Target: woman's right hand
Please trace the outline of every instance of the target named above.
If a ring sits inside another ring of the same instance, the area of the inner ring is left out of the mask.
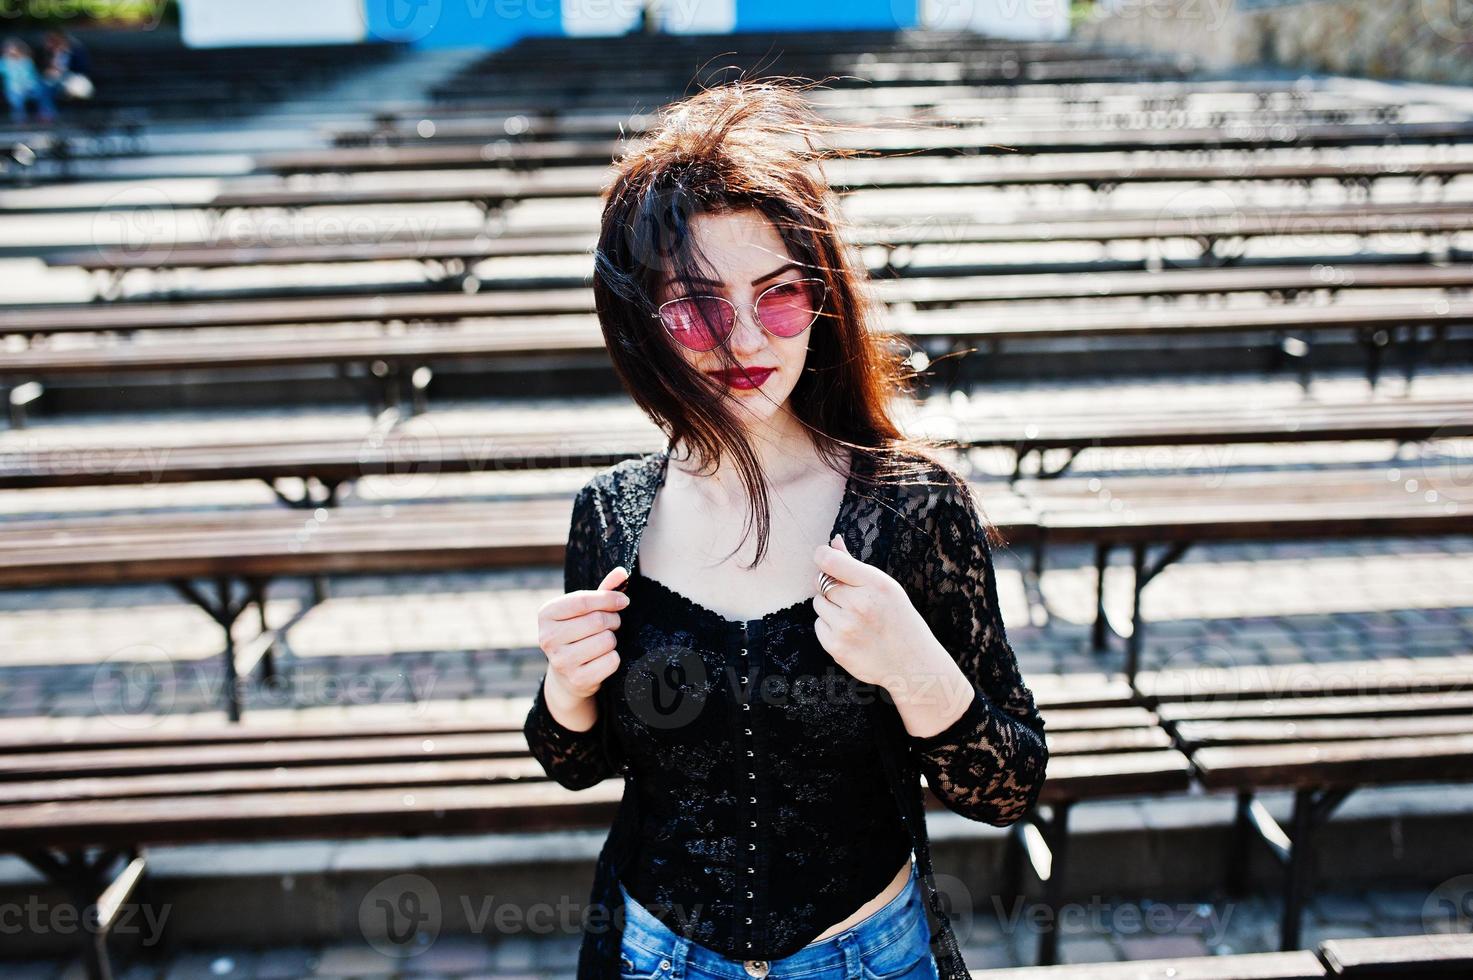
[[[608,573],[596,589],[570,592],[548,601],[538,611],[539,645],[550,662],[544,685],[557,685],[571,699],[590,699],[619,665],[615,634],[620,624],[619,610],[627,606],[630,600],[623,592],[617,591],[628,579],[628,572],[620,565]]]

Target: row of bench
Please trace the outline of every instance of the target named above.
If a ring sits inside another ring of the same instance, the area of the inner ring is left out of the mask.
[[[0,547],[0,588],[168,581],[221,625],[226,640],[227,711],[239,717],[235,651],[229,628],[253,603],[261,614],[267,668],[275,631],[265,629],[264,596],[269,581],[284,576],[406,572],[555,562],[564,542],[563,500],[552,498],[327,507],[308,495],[298,501],[315,508],[308,522],[292,511],[258,509],[11,521]],[[1463,534],[1473,531],[1473,512],[1460,501],[1457,463],[1429,460],[1412,464],[1404,477],[1399,467],[1108,477],[1024,477],[1007,484],[978,484],[989,517],[1011,542],[1033,546],[1032,574],[1041,574],[1048,544],[1083,544],[1094,548],[1098,590],[1092,645],[1101,653],[1107,648],[1104,575],[1113,549],[1128,548],[1133,576],[1132,628],[1125,642],[1126,677],[1137,673],[1145,629],[1141,595],[1151,579],[1195,544],[1257,540],[1309,540],[1354,537]],[[214,595],[206,595],[189,581],[198,578],[214,583]],[[269,464],[253,471],[262,478],[276,478]],[[331,475],[324,478],[329,497],[337,490]],[[307,470],[312,446],[301,455]]]
[[[856,247],[884,249],[886,258],[871,269],[876,277],[906,271],[905,253],[923,245],[1031,244],[1063,242],[1149,242],[1181,238],[1199,243],[1202,264],[1231,263],[1234,257],[1217,251],[1223,243],[1270,237],[1421,235],[1430,244],[1473,228],[1473,205],[1455,201],[1284,207],[1251,206],[1229,211],[1186,214],[1135,211],[1039,213],[1034,223],[945,221],[905,224],[874,220],[845,233]],[[533,231],[497,234],[400,237],[376,234],[369,241],[308,241],[271,244],[141,242],[131,246],[102,246],[45,251],[42,256],[48,267],[76,267],[117,277],[134,270],[214,269],[261,265],[414,261],[463,270],[472,263],[499,258],[589,254],[597,239],[596,230],[580,224],[548,224]],[[1289,265],[1254,271],[1264,279],[1260,290],[1334,288],[1335,281],[1305,282],[1308,270]],[[1160,289],[1167,293],[1254,290],[1250,276],[1197,279],[1177,275],[1177,282],[1203,285],[1185,289],[1162,276]],[[1011,293],[982,288],[974,281],[947,290],[979,289],[978,298],[1048,298],[1079,293],[1039,290]],[[1095,295],[1150,295],[1145,291],[1120,291],[1098,276],[1070,278],[1095,284]],[[1377,281],[1372,269],[1370,282],[1350,280],[1344,285],[1399,286],[1400,281]],[[921,288],[907,283],[884,286],[892,292]],[[1057,279],[1038,279],[1058,290],[1064,285]],[[1457,272],[1444,270],[1420,275],[1456,276]],[[1014,289],[1036,277],[1012,279]],[[1444,284],[1434,281],[1406,283],[1411,286]],[[1299,277],[1282,284],[1275,277]],[[1445,285],[1465,285],[1456,278]]]
[[[1232,954],[1219,956],[1140,960],[1112,963],[1073,964],[1066,966],[971,971],[973,980],[1323,980],[1342,978],[1358,980],[1451,980],[1468,976],[1473,969],[1473,937],[1456,933],[1384,937],[1327,939],[1314,949],[1289,952]]]
[[[27,719],[0,720],[0,840],[80,901],[114,911],[144,876],[148,847],[192,842],[595,829],[611,820],[623,786],[614,779],[575,793],[550,782],[527,752],[520,730],[526,697],[418,704],[391,718],[380,709],[339,709],[318,721],[310,711],[225,726],[184,715],[72,721],[43,732]],[[1071,808],[1094,801],[1206,791],[1236,793],[1241,818],[1225,850],[1226,884],[1240,883],[1244,850],[1257,834],[1286,865],[1280,949],[1297,949],[1302,906],[1312,890],[1313,833],[1356,787],[1464,779],[1473,774],[1473,731],[1468,712],[1473,656],[1441,660],[1256,668],[1219,673],[1215,688],[1188,672],[1145,672],[1132,685],[1119,676],[1031,676],[1029,680],[1046,721],[1051,763],[1039,806],[1011,829],[1000,892],[1020,895],[1025,860],[1043,884],[1042,903],[1054,910],[1064,901]],[[1281,829],[1255,795],[1283,788],[1295,791],[1291,831]],[[1056,962],[1058,933],[1048,927],[1040,932],[1039,963]],[[927,792],[927,808],[941,811],[941,801]]]
[[[75,346],[36,344],[8,350],[0,368],[0,384],[7,386],[13,423],[23,424],[25,408],[39,396],[45,379],[81,375],[125,376],[158,371],[236,371],[249,368],[314,365],[334,365],[345,378],[359,364],[373,413],[395,405],[421,407],[436,365],[548,356],[595,365],[606,363],[606,348],[595,316],[587,315],[505,316],[480,326],[295,334],[289,337],[160,339],[150,342],[114,341]],[[1375,388],[1386,347],[1401,345],[1406,380],[1412,379],[1422,347],[1438,353],[1452,328],[1473,321],[1473,299],[1455,298],[1255,307],[1152,308],[1079,312],[1069,307],[1009,307],[981,316],[974,310],[891,312],[881,332],[919,370],[944,357],[943,386],[955,385],[964,355],[983,344],[985,369],[1005,343],[1041,339],[1133,337],[1175,338],[1250,334],[1249,346],[1263,350],[1265,369],[1275,369],[1292,357],[1298,358],[1301,384],[1309,390],[1309,355],[1315,338],[1350,331],[1366,352],[1366,379]],[[380,296],[370,301],[326,300],[266,305],[253,319],[247,306],[217,312],[246,322],[289,323],[297,318],[273,315],[272,306],[297,314],[309,312],[312,303],[338,321],[360,307],[358,321],[457,320],[473,313],[536,301],[493,294],[471,296],[444,294],[408,297]],[[51,327],[91,330],[110,320],[115,330],[137,313],[125,308],[88,314],[61,310],[49,314]],[[48,322],[48,311],[0,313],[0,333],[27,332]],[[139,323],[179,327],[147,317]]]
[[[1473,121],[1417,122],[1227,128],[1120,130],[1065,129],[1053,130],[998,126],[970,128],[947,126],[882,134],[870,131],[857,138],[841,134],[835,145],[865,153],[868,159],[891,157],[970,157],[997,153],[993,146],[1028,154],[1092,153],[1127,150],[1132,152],[1378,146],[1391,142],[1413,145],[1451,145],[1467,142],[1473,135]],[[439,145],[402,147],[338,148],[307,152],[266,154],[257,158],[257,172],[279,175],[311,173],[352,173],[358,171],[485,169],[501,165],[527,168],[605,165],[622,151],[621,139],[515,142],[493,137],[482,146]]]
[[[1314,181],[1336,181],[1348,187],[1365,187],[1378,180],[1405,180],[1443,184],[1473,172],[1473,161],[1432,157],[1361,162],[1329,161],[1142,162],[1119,166],[1029,162],[1022,157],[996,160],[916,158],[903,161],[851,159],[829,163],[830,181],[841,194],[861,190],[894,190],[943,187],[979,189],[1077,185],[1104,191],[1126,184],[1240,182],[1308,183]],[[527,201],[595,197],[608,175],[607,166],[463,174],[416,167],[413,171],[426,174],[426,182],[383,184],[333,182],[314,187],[282,186],[263,187],[251,184],[196,197],[181,191],[172,202],[171,210],[202,209],[218,214],[265,209],[466,203],[491,211]],[[7,213],[36,215],[84,212],[139,212],[140,201],[125,193],[113,193],[100,198],[48,195],[38,199],[33,191],[0,191],[0,206]],[[512,160],[518,151],[508,146],[502,157]],[[143,208],[156,208],[155,198],[146,199]]]

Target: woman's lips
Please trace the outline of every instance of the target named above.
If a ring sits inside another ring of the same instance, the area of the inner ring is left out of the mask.
[[[753,368],[748,370],[745,376],[739,372],[708,372],[715,378],[726,383],[728,386],[739,389],[753,389],[759,387],[776,371],[772,368]]]

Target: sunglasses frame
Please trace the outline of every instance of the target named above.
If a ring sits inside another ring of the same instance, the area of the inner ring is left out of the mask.
[[[683,347],[694,352],[703,353],[713,350],[725,343],[735,328],[738,309],[747,306],[752,307],[754,316],[760,327],[772,336],[784,339],[800,336],[812,327],[822,313],[823,306],[827,299],[828,283],[820,277],[804,277],[775,284],[765,289],[750,304],[736,304],[726,298],[712,294],[703,294],[680,297],[661,303],[651,318],[661,322],[668,335]],[[692,347],[679,338],[664,320],[663,311],[667,306],[694,300],[717,300],[731,307],[731,315],[726,332],[712,348],[701,349]],[[763,298],[773,290],[799,283],[816,283],[819,288],[818,309],[804,330],[787,337],[773,332],[763,322],[758,309]]]

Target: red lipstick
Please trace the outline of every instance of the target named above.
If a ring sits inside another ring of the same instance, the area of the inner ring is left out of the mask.
[[[711,376],[726,383],[728,386],[739,389],[754,389],[759,387],[775,372],[776,368],[747,368],[745,375],[739,371],[716,371],[708,372]]]

